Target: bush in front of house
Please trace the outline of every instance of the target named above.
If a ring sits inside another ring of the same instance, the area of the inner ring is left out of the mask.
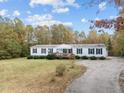
[[[59,59],[59,60],[64,59],[72,59],[69,57],[56,56],[55,54],[49,54],[51,55],[43,56],[29,56],[31,55],[27,56],[27,59],[46,59],[50,60]],[[106,58],[102,56],[103,57],[97,57],[93,56],[89,57],[85,56],[79,57],[81,56],[75,56],[75,59],[84,59],[97,60],[97,59],[101,60],[105,60]],[[8,53],[4,51],[2,53],[0,50],[0,52],[1,57],[0,55],[0,59],[7,59],[11,58],[10,54],[8,54]],[[4,56],[1,55],[1,54],[3,54],[4,52]],[[6,56],[5,57],[5,55],[6,55]]]
[[[27,59],[46,59],[46,56],[27,56]]]
[[[99,57],[98,59],[103,60],[107,59],[106,58],[102,56],[103,57]]]
[[[81,59],[88,59],[88,57],[86,56],[82,56]]]
[[[39,56],[39,59],[46,59],[46,56]]]
[[[62,57],[56,56],[56,59],[60,60],[64,58]]]
[[[52,60],[56,59],[56,55],[54,54],[50,54],[46,56],[46,59]]]
[[[75,59],[73,58],[78,59],[82,59],[87,60],[88,59],[93,60],[97,60],[97,59],[101,60],[105,60],[107,58],[103,57],[99,57],[91,56],[92,57],[84,56],[81,57],[77,55],[76,56],[72,55],[59,55],[61,56],[54,54],[50,54],[46,56],[29,56],[31,55],[27,56],[27,59],[45,59],[52,60],[56,59],[61,60],[66,59],[64,60],[71,59]]]
[[[64,73],[66,69],[66,66],[63,64],[59,64],[56,68],[56,76],[63,76]]]
[[[69,57],[62,57],[62,59],[69,59]]]
[[[80,59],[82,57],[79,56],[75,56],[75,59]]]
[[[97,60],[97,57],[93,56],[89,57],[91,60]]]
[[[33,56],[27,56],[27,59],[33,59]]]
[[[34,56],[33,59],[41,59],[40,56]]]

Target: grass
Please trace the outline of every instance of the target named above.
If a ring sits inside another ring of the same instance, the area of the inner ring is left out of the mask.
[[[28,60],[25,58],[19,58],[19,59],[1,60],[0,63],[0,93],[64,93],[64,91],[65,89],[72,79],[74,79],[82,74],[86,71],[86,68],[83,66],[74,65],[71,60]],[[63,77],[57,77],[55,72],[56,68],[59,64],[63,64],[66,65],[67,68],[65,72]],[[73,69],[72,67],[73,65]]]

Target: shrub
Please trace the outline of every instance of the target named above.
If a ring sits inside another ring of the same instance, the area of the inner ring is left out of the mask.
[[[66,66],[63,64],[59,64],[56,68],[56,75],[59,76],[63,76],[64,73],[66,69]]]
[[[62,59],[70,59],[70,57],[62,57]]]
[[[50,60],[56,59],[56,55],[52,54],[50,54],[45,57]]]
[[[75,59],[80,59],[80,56],[75,56]]]
[[[64,59],[62,60],[67,59],[69,58],[64,57],[60,57],[60,59]]]
[[[51,83],[56,81],[56,80],[55,76],[51,76],[49,82]]]
[[[29,56],[31,55],[27,56],[27,59],[33,59],[33,56]]]
[[[97,57],[93,56],[89,58],[92,60],[97,60]]]
[[[27,59],[45,59],[47,57],[45,56],[29,56],[31,55],[27,56]]]
[[[99,57],[100,60],[105,60],[107,58],[103,57]]]
[[[0,50],[0,59],[8,59],[12,58],[10,54],[6,51],[2,50]]]
[[[82,56],[81,59],[88,59],[88,57],[86,56]]]
[[[33,59],[39,59],[41,57],[39,56],[33,56]]]
[[[8,54],[8,57],[7,55],[5,59],[11,59],[12,58],[11,55]]]
[[[72,61],[69,68],[72,69],[76,68],[75,67],[75,63],[76,62]]]
[[[46,56],[39,56],[39,59],[46,59]]]
[[[57,56],[56,55],[56,59],[60,59],[59,60],[64,58],[60,56],[61,57]]]

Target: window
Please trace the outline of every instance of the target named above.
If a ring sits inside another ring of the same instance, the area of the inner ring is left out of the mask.
[[[95,53],[94,48],[92,49],[88,49],[88,54],[94,54]]]
[[[57,52],[62,52],[64,50],[60,48],[59,49],[58,47]]]
[[[46,54],[46,49],[41,49],[41,53],[44,54]]]
[[[49,48],[48,51],[49,54],[53,53],[53,49],[51,48]]]
[[[100,49],[97,48],[96,50],[96,54],[102,54],[103,52],[102,48]]]
[[[82,48],[77,48],[77,54],[82,54],[83,50],[82,52]]]
[[[69,48],[68,53],[72,53],[72,49],[70,49]]]
[[[37,49],[33,49],[33,53],[37,53]]]

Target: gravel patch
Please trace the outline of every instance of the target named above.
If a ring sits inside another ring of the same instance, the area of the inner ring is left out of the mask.
[[[87,71],[84,75],[77,79],[73,81],[71,85],[66,89],[65,93],[122,93],[121,89],[119,85],[119,81],[118,83],[120,73],[124,67],[124,59],[122,58],[112,57],[111,60],[83,60],[83,61],[81,60],[76,63],[81,64],[82,64],[87,67]]]

